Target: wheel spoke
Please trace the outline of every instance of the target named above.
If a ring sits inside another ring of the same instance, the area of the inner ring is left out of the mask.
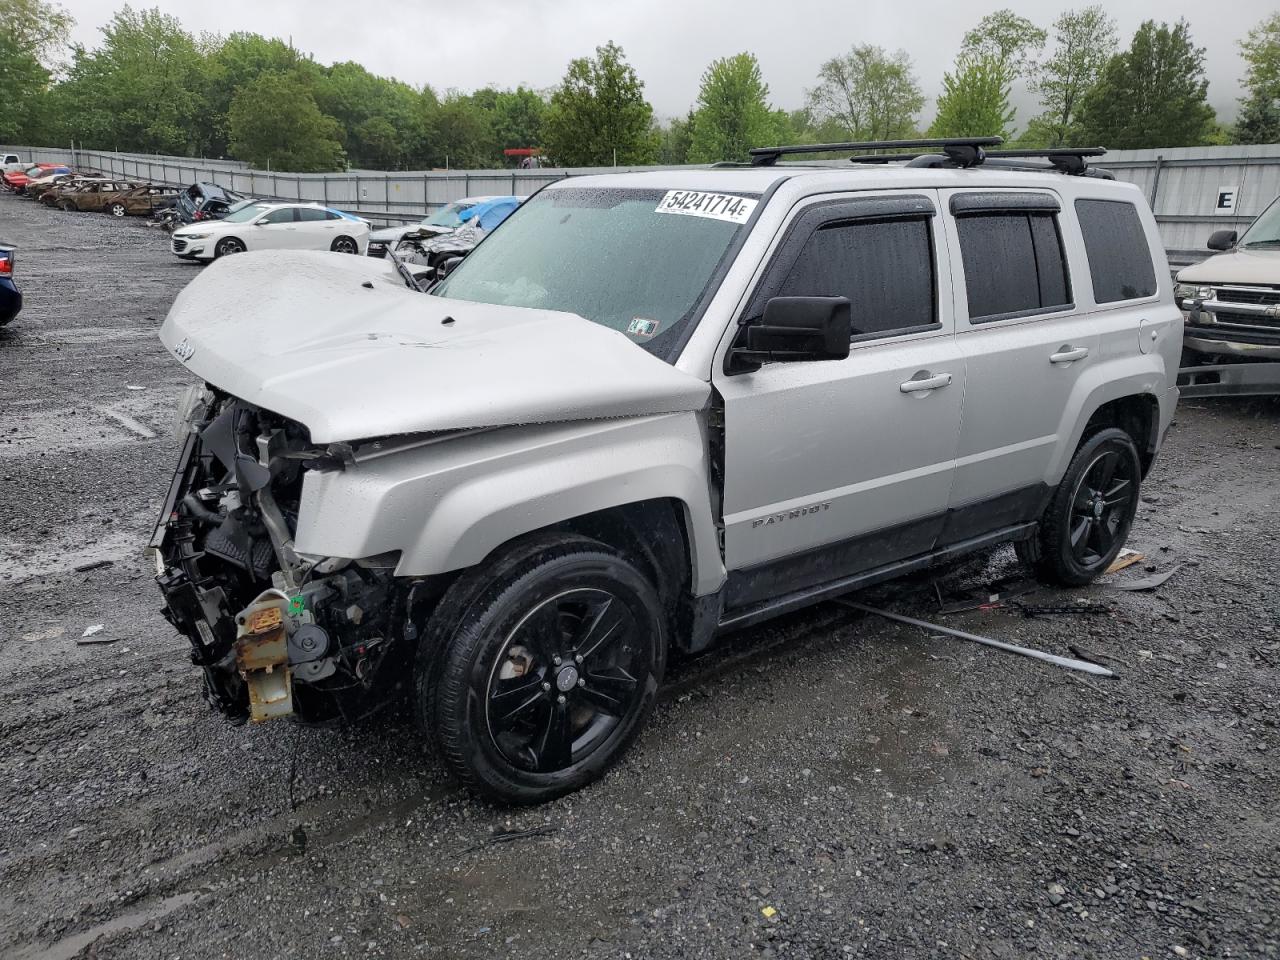
[[[1078,551],[1082,544],[1082,540],[1088,532],[1091,526],[1090,518],[1086,517],[1081,517],[1071,530],[1070,539],[1073,551]]]
[[[607,714],[620,718],[626,713],[626,704],[623,699],[601,686],[596,686],[589,683],[578,688],[577,693],[579,698]]]
[[[533,749],[535,754],[538,770],[548,772],[562,769],[572,764],[572,734],[569,722],[569,709],[566,703],[556,703],[551,705],[544,727]]]
[[[558,606],[552,604],[546,604],[526,620],[521,631],[520,638],[528,650],[534,654],[537,661],[545,666],[550,667],[553,657],[558,655],[564,644],[564,637],[560,622]]]
[[[1120,459],[1118,454],[1112,451],[1108,451],[1100,458],[1095,467],[1099,471],[1096,484],[1098,489],[1106,489],[1112,481]]]
[[[1104,495],[1104,505],[1109,508],[1122,504],[1128,500],[1130,495],[1129,490],[1131,483],[1128,479],[1122,479],[1117,482],[1113,483],[1106,491]]]
[[[1097,492],[1092,489],[1086,484],[1082,483],[1074,499],[1072,508],[1073,512],[1082,513],[1087,512],[1091,501]]]
[[[512,688],[494,693],[490,698],[490,716],[493,723],[499,727],[506,728],[522,714],[526,713],[540,700],[544,698],[541,678],[534,674],[528,681]]]
[[[629,612],[624,605],[610,598],[594,608],[585,623],[585,628],[576,645],[579,655],[585,661],[605,651],[627,633],[631,618]]]

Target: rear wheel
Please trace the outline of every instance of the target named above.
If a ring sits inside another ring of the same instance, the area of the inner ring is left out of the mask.
[[[236,238],[232,237],[228,237],[220,240],[215,247],[215,258],[240,253],[245,252],[246,248],[244,244]]]
[[[441,755],[465,785],[499,802],[525,804],[545,801],[583,786],[601,775],[632,741],[653,708],[665,665],[665,622],[655,589],[628,558],[598,541],[570,535],[558,535],[519,542],[454,584],[433,616],[418,662],[419,720],[433,730]]]
[[[59,205],[62,210],[71,212],[76,211],[77,208],[73,202],[69,200],[62,200]]]
[[[1137,511],[1142,464],[1131,436],[1119,428],[1107,428],[1089,437],[1078,449],[1041,520],[1037,537],[1017,545],[1018,555],[1031,566],[1039,580],[1056,585],[1079,586],[1092,582],[1108,568],[1122,549]]]
[[[122,218],[126,216],[127,210],[123,203],[111,203],[108,210],[111,216],[118,218]]]
[[[331,245],[331,250],[335,252],[350,254],[358,254],[359,248],[357,243],[353,238],[343,235],[336,238]]]

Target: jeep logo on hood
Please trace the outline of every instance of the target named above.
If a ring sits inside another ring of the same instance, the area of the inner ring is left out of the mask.
[[[190,342],[188,338],[184,338],[173,347],[173,353],[180,361],[185,362],[189,361],[194,354],[195,348]]]

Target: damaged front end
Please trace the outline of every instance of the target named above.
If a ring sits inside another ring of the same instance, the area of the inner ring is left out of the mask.
[[[411,583],[394,578],[395,556],[358,559],[311,557],[296,553],[294,540],[304,475],[307,471],[344,469],[342,456],[312,445],[306,427],[216,391],[196,388],[178,411],[183,450],[153,539],[165,617],[191,641],[193,662],[205,672],[205,695],[211,705],[236,722],[261,721],[291,714],[308,723],[355,718],[404,693],[403,682],[410,672],[412,628],[406,628]]]

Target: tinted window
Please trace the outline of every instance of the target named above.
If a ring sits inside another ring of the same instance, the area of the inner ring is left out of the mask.
[[[1107,303],[1150,296],[1156,293],[1156,276],[1144,229],[1135,206],[1126,201],[1092,200],[1080,199],[1075,205],[1088,256],[1096,303]]]
[[[284,208],[272,211],[263,218],[268,223],[272,224],[294,222],[294,209],[290,208]]]
[[[299,220],[304,222],[319,221],[327,219],[326,212],[318,208],[299,208],[297,212]]]
[[[818,228],[806,242],[794,265],[776,295],[780,296],[844,296],[852,302],[853,335],[882,334],[936,323],[934,268],[930,221],[924,218],[884,221],[850,221],[834,223]]]
[[[326,210],[325,213],[325,218],[329,220],[336,220],[345,219],[338,214],[332,211]]]
[[[959,216],[956,220],[964,266],[970,321],[980,322],[1068,307],[1071,301],[1064,255],[1055,215],[1043,212],[994,212],[970,216]]]

